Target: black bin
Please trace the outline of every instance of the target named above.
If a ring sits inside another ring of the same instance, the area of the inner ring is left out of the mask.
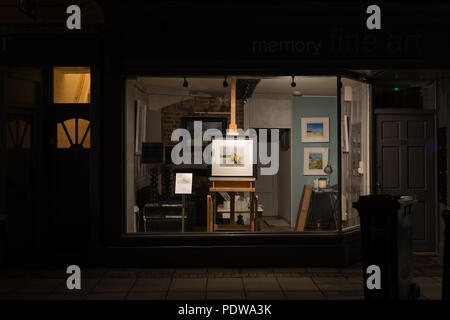
[[[412,283],[412,206],[416,201],[413,196],[396,196],[379,194],[360,196],[358,202],[353,203],[353,207],[358,210],[360,217],[363,264],[364,286],[365,300],[411,300],[419,298],[420,292],[418,285]],[[368,278],[371,274],[365,273],[369,265],[376,265],[380,268],[381,278],[381,289],[375,289],[369,290],[366,284]]]

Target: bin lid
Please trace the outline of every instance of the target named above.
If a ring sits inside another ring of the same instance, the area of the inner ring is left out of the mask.
[[[369,194],[371,195],[360,196],[359,200],[353,203],[353,207],[359,211],[378,210],[391,210],[396,211],[403,206],[412,204],[417,202],[414,195],[400,195],[378,194]]]
[[[417,202],[417,201],[415,197],[416,196],[410,195],[402,195],[404,196],[400,196],[399,200],[397,201],[405,203],[406,202]]]

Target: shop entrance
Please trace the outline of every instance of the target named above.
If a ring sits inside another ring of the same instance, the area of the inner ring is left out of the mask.
[[[436,205],[435,174],[435,141],[434,110],[399,110],[379,109],[375,110],[376,118],[376,192],[400,195],[415,195],[418,202],[413,208],[413,235],[415,251],[435,251],[435,227]]]

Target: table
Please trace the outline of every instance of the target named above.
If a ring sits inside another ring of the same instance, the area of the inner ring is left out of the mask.
[[[210,194],[207,197],[207,232],[224,231],[249,231],[254,232],[255,230],[256,215],[258,207],[254,184],[256,179],[252,177],[247,178],[225,177],[210,177],[211,186],[209,190]],[[239,192],[250,192],[250,209],[245,212],[250,212],[250,225],[237,224],[235,220],[235,213],[239,213],[235,209],[235,194]],[[230,194],[230,210],[226,210],[230,212],[230,224],[217,224],[217,192],[226,192]]]
[[[143,216],[144,224],[144,231],[147,232],[147,221],[151,222],[152,221],[168,221],[181,220],[181,231],[184,232],[185,220],[185,200],[181,203],[148,203],[144,205],[144,212]],[[181,210],[180,214],[175,214],[174,210]],[[147,214],[147,210],[154,211],[151,213]]]
[[[330,226],[332,221],[334,224],[334,229],[336,229],[338,225],[336,214],[336,209],[338,193],[337,189],[328,188],[326,189],[313,189],[312,192],[311,206],[310,209],[311,217],[308,225],[314,225],[317,229],[330,229],[330,227],[324,228],[323,222],[326,222],[326,225]],[[329,207],[324,209],[324,206],[328,201]],[[321,197],[324,201],[319,201]],[[322,206],[316,204],[320,203]],[[323,214],[323,213],[325,213],[325,218]]]

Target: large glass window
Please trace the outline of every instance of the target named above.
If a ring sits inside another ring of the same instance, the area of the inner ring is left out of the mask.
[[[338,149],[338,123],[337,78],[333,76],[324,77],[300,76],[258,77],[254,76],[218,77],[139,77],[127,80],[125,109],[126,133],[126,233],[186,232],[336,232],[341,224],[338,187],[338,157],[342,155]],[[236,123],[237,135],[229,131]]]
[[[369,84],[344,78],[342,79],[341,102],[341,119],[342,145],[341,156],[342,172],[341,186],[342,192],[342,229],[351,228],[359,225],[359,215],[357,210],[353,208],[353,203],[358,201],[360,195],[366,195],[370,193],[370,170],[371,166],[370,147],[370,113],[369,92],[370,88]]]

